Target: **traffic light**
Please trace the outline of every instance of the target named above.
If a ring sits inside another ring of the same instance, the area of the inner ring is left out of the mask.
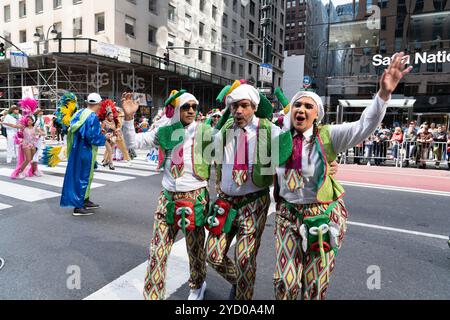
[[[5,47],[4,43],[0,43],[0,57],[5,57],[6,55]]]
[[[164,63],[167,67],[169,64],[170,60],[169,51],[166,51],[164,54]]]

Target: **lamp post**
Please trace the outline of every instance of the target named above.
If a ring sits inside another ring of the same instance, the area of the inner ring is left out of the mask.
[[[55,24],[52,24],[49,28],[47,32],[46,37],[43,39],[45,44],[44,50],[44,54],[47,54],[49,50],[49,44],[48,44],[50,39],[49,38],[50,32],[52,35],[56,35],[58,34]],[[33,35],[36,40],[38,47],[37,45],[38,50],[37,54],[39,55],[40,52],[39,51],[40,47],[39,46],[41,39],[41,35],[38,30],[37,28],[36,31],[34,35]]]

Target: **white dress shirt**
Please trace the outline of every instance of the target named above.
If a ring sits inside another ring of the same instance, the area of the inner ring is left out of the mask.
[[[388,102],[386,102],[377,95],[372,104],[364,110],[359,120],[355,122],[330,126],[330,135],[334,151],[337,153],[343,152],[368,138],[375,130],[382,121],[385,115]],[[300,204],[308,204],[317,202],[317,198],[318,182],[320,178],[320,174],[319,169],[322,165],[316,144],[313,144],[310,161],[308,158],[310,147],[309,143],[313,132],[313,127],[304,133],[304,140],[302,152],[302,174],[304,181],[304,188],[295,190],[293,193],[287,188],[285,176],[285,166],[276,168],[280,190],[280,196],[291,203]]]
[[[196,190],[207,186],[208,182],[200,180],[193,175],[192,154],[192,146],[198,124],[195,120],[194,122],[185,128],[186,134],[183,150],[184,172],[180,178],[175,179],[170,172],[170,168],[172,160],[172,151],[167,152],[162,183],[163,188],[171,192],[187,192]],[[128,147],[139,149],[149,149],[156,146],[155,142],[156,135],[158,128],[155,127],[145,133],[135,133],[133,120],[123,122],[123,134]]]
[[[19,114],[19,117],[17,119],[10,114],[7,114],[5,117],[3,122],[6,124],[18,125],[16,124],[18,124],[21,117]],[[4,127],[6,128],[8,137],[11,136],[11,137],[15,135],[18,131],[18,130],[19,129],[8,126],[5,125]]]
[[[230,196],[241,196],[263,190],[265,190],[254,185],[252,178],[253,166],[255,159],[257,134],[257,130],[260,119],[254,116],[247,126],[244,128],[247,133],[248,149],[248,177],[246,182],[239,187],[232,178],[232,171],[234,166],[234,162],[236,143],[236,139],[228,139],[224,147],[222,166],[222,176],[220,187],[221,191]],[[277,135],[280,130],[279,127],[272,124],[272,136]],[[216,142],[222,143],[222,134],[215,139]],[[240,130],[234,123],[230,130]],[[220,148],[217,145],[216,143],[216,148]]]

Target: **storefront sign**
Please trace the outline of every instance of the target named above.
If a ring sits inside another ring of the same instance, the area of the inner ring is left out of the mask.
[[[415,53],[413,57],[413,64],[426,63],[450,63],[450,52],[444,51],[438,51],[437,53],[419,52]],[[380,53],[372,57],[372,65],[377,66],[383,65],[384,66],[388,66],[392,60],[392,57],[383,57]],[[411,64],[411,56],[407,56],[407,64]]]

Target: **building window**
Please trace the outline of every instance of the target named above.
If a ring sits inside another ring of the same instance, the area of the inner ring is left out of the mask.
[[[11,9],[10,5],[6,5],[5,7],[4,5],[4,20],[5,22],[9,22],[11,19]]]
[[[185,14],[185,29],[189,31],[190,29],[191,31],[191,26],[192,18],[189,14]]]
[[[61,8],[62,6],[62,0],[53,0],[53,8],[56,9]]]
[[[222,60],[221,65],[222,71],[227,71],[227,59],[226,57],[222,57]]]
[[[27,42],[26,31],[27,30],[23,30],[19,31],[19,41],[20,43],[24,43]]]
[[[250,14],[253,16],[255,16],[255,2],[252,0],[250,3]]]
[[[205,0],[200,0],[199,5],[200,11],[204,12],[205,6]]]
[[[244,66],[241,64],[239,64],[239,77],[244,77]]]
[[[136,0],[126,0],[129,2],[133,4],[136,4]]]
[[[149,0],[149,11],[154,14],[156,15],[158,13],[157,11],[158,5],[158,1],[156,0]]]
[[[43,41],[44,39],[44,30],[43,26],[38,26],[40,27],[36,27],[36,33],[39,34],[39,41]]]
[[[212,8],[212,17],[215,21],[217,17],[217,7],[213,5]]]
[[[186,3],[191,4],[192,4],[191,1],[192,0],[186,0]]]
[[[186,41],[184,43],[184,47],[186,47],[184,50],[184,54],[188,56],[189,56],[190,52],[188,48],[190,47],[190,42]]]
[[[234,18],[232,21],[232,31],[236,33],[237,33],[237,22]]]
[[[82,19],[81,17],[79,18],[74,18],[73,21],[73,37],[76,37],[82,35]]]
[[[82,3],[82,0],[73,0],[73,4],[76,5]]]
[[[211,42],[214,43],[217,41],[217,34],[216,30],[212,29],[211,32]]]
[[[245,37],[245,30],[243,25],[241,25],[240,28],[240,37],[243,38]]]
[[[60,22],[58,22],[54,24],[55,28],[55,29],[57,32],[56,38],[62,38],[62,23]]]
[[[100,13],[95,15],[95,32],[97,33],[106,31],[105,30],[105,15],[104,13]]]
[[[228,15],[224,13],[223,16],[222,22],[222,26],[228,28]]]
[[[126,16],[125,19],[125,31],[126,35],[133,37],[135,37],[135,33],[136,19],[132,18],[133,17]]]
[[[199,61],[203,61],[203,52],[202,50],[198,50],[198,59]],[[201,47],[199,47],[199,49],[204,49]]]
[[[174,46],[175,42],[175,35],[171,34],[168,34],[168,42],[167,46],[170,47]]]
[[[170,5],[169,4],[168,13],[168,20],[174,22],[176,21],[176,8],[174,6]]]
[[[36,0],[35,3],[35,13],[38,14],[42,13],[43,11],[43,0]]]
[[[211,65],[212,67],[216,67],[217,63],[217,54],[213,53],[211,53]]]
[[[236,73],[236,65],[235,61],[231,61],[231,73],[234,73],[232,74]]]
[[[253,21],[249,21],[249,32],[253,34],[254,34],[254,31],[255,25]]]
[[[238,1],[237,0],[233,0],[233,11],[236,12],[237,12],[237,3]]]
[[[248,71],[249,75],[252,75],[253,71],[253,64],[249,63],[248,66]]]
[[[245,20],[245,6],[241,5],[241,10],[240,15],[241,13],[241,18],[244,18]]]
[[[154,44],[155,42],[155,37],[157,29],[154,27],[149,25],[148,30],[148,39],[149,43],[150,43]]]
[[[26,17],[26,1],[19,1],[19,17],[22,18]]]
[[[204,30],[205,24],[201,22],[199,24],[199,36],[203,37],[204,33]]]

